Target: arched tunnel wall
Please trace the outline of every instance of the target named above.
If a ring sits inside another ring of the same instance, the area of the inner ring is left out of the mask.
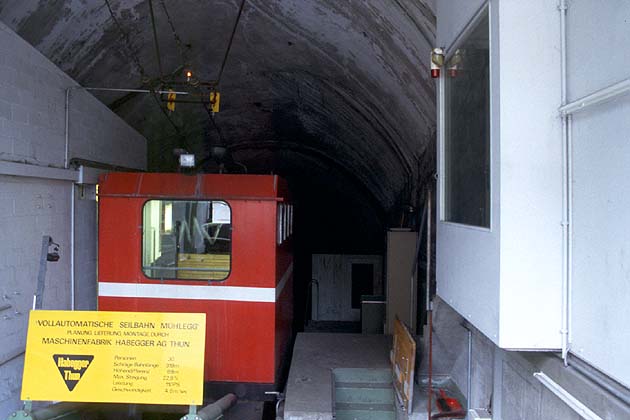
[[[392,1],[341,2],[331,0],[270,2],[266,0],[249,0],[245,3],[221,78],[217,80],[238,14],[240,0],[155,2],[155,31],[160,51],[160,63],[157,59],[148,0],[121,1],[110,0],[106,3],[14,1],[0,0],[0,18],[85,87],[167,89],[170,81],[182,81],[182,69],[191,69],[200,83],[214,81],[221,94],[221,108],[212,121],[200,104],[178,103],[174,112],[164,111],[164,103],[150,94],[92,91],[95,95],[148,139],[148,170],[153,171],[176,171],[176,158],[172,149],[182,148],[196,154],[201,172],[276,173],[288,179],[296,205],[296,280],[296,306],[305,306],[303,293],[311,276],[310,255],[314,253],[360,254],[384,254],[386,228],[416,225],[418,214],[409,212],[409,206],[420,207],[422,185],[434,171],[435,102],[434,85],[428,74],[428,54],[435,36],[435,19],[432,1]],[[223,146],[228,153],[221,159],[213,158],[212,147]]]
[[[221,108],[212,121],[201,104],[178,103],[174,112],[166,111],[161,98],[149,93],[89,91],[147,139],[148,171],[176,171],[174,149],[183,148],[196,155],[200,172],[275,173],[289,180],[296,207],[296,258],[295,277],[301,282],[296,288],[296,313],[303,312],[306,285],[310,279],[310,256],[314,253],[357,254],[384,254],[386,228],[415,225],[422,207],[422,185],[434,173],[435,93],[428,69],[428,57],[435,35],[435,19],[432,0],[343,2],[330,0],[246,1],[221,77],[218,81],[241,0],[193,1],[155,1],[155,33],[161,50],[158,64],[148,0],[110,0],[106,2],[13,0],[0,0],[0,20],[84,87],[159,90],[182,85],[184,68],[193,70],[196,81],[213,84],[221,94]],[[228,152],[221,160],[211,152],[217,145]],[[91,149],[91,160],[99,161],[99,152]],[[409,206],[414,206],[416,213],[409,213]]]
[[[368,206],[385,216],[393,210],[407,186],[434,169],[423,158],[435,129],[435,101],[433,84],[428,76],[427,59],[435,31],[435,19],[431,2],[371,1],[358,3],[321,0],[309,2],[248,0],[245,4],[218,87],[222,94],[221,110],[215,117],[216,129],[201,106],[181,103],[166,119],[153,95],[93,92],[149,140],[149,170],[174,169],[173,147],[187,147],[202,160],[208,156],[212,145],[228,146],[234,160],[245,165],[251,173],[277,173],[291,179],[295,175],[321,179],[321,185],[335,184],[319,192],[353,190],[349,195],[366,197],[359,207]],[[108,1],[108,5],[66,1],[47,3],[5,0],[0,3],[0,18],[84,86],[136,88],[167,87],[169,81],[180,79],[182,67],[190,68],[201,82],[216,81],[241,1],[227,0],[209,2],[181,1],[155,10],[156,33],[160,50],[160,76],[147,1]],[[202,170],[217,170],[212,159]],[[242,171],[239,166],[227,170]]]

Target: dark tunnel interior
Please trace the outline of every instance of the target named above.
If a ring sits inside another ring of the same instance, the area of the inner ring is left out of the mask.
[[[355,254],[384,254],[387,227],[413,227],[421,209],[425,185],[431,181],[434,170],[435,104],[434,86],[429,76],[429,54],[435,31],[433,4],[428,0],[413,1],[261,0],[233,0],[193,1],[141,0],[75,1],[0,0],[0,19],[86,88],[144,89],[155,93],[142,93],[92,90],[93,94],[148,139],[148,171],[177,171],[176,148],[196,154],[197,171],[260,174],[276,173],[288,179],[296,208],[295,248],[296,258],[296,308],[305,307],[305,288],[310,279],[310,255],[314,253]],[[177,103],[172,113],[157,91],[170,89],[194,92],[193,102],[205,99],[210,91],[221,92],[220,111],[212,115],[203,103]],[[192,80],[187,80],[185,71],[192,71]],[[295,310],[298,324],[301,310]]]

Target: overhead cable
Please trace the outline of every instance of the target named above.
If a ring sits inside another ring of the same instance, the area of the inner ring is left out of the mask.
[[[160,0],[161,5],[170,27],[181,57],[182,64],[185,68],[188,64],[189,66],[187,54],[184,48],[182,41],[177,32],[175,28],[167,8],[164,0]]]
[[[113,21],[117,27],[119,32],[124,39],[124,43],[129,57],[134,63],[141,74],[143,79],[148,79],[146,72],[141,64],[139,59],[137,55],[131,46],[131,42],[128,34],[122,27],[115,15],[110,4],[109,0],[104,0]]]
[[[242,0],[235,23],[233,27],[228,46],[225,53],[217,79],[216,84],[219,85],[229,56],[235,35],[238,26],[244,7],[246,0]]]
[[[104,0],[111,17],[118,29],[124,40],[124,43],[129,56],[141,73],[142,81],[151,90],[152,96],[163,114],[179,136],[180,130],[176,123],[171,118],[163,107],[158,97],[150,78],[149,78],[136,53],[131,47],[131,42],[128,33],[123,28],[114,13],[109,0]]]
[[[152,30],[157,61],[160,78],[160,80],[163,80],[163,71],[160,52],[158,39],[157,34],[156,22],[155,19],[153,5],[153,1],[149,0],[149,7],[151,22]]]

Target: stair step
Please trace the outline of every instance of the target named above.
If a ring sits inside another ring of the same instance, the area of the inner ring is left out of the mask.
[[[376,404],[393,404],[394,400],[394,394],[393,390],[390,386],[389,388],[335,388],[335,402],[340,403]]]
[[[396,414],[392,411],[380,411],[376,410],[372,411],[358,410],[336,410],[335,415],[336,420],[396,420]]]
[[[336,388],[357,388],[380,389],[392,389],[392,382],[381,382],[377,383],[369,382],[336,382],[335,385]]]
[[[391,369],[385,368],[376,369],[364,368],[338,368],[333,370],[334,377],[336,382],[349,383],[392,383],[392,373]]]

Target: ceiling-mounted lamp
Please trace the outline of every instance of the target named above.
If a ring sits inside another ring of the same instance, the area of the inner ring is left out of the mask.
[[[199,79],[197,79],[197,78],[192,70],[192,68],[188,66],[185,66],[184,69],[183,73],[185,78],[186,78],[186,83],[193,86],[197,86],[201,83]]]
[[[179,169],[186,168],[195,168],[195,155],[182,148],[177,148],[173,150],[173,155],[177,157],[178,161]]]
[[[431,78],[440,78],[440,70],[442,66],[443,68],[444,62],[444,52],[443,48],[433,48],[431,52]]]
[[[181,154],[179,157],[179,166],[182,168],[191,168],[195,167],[195,155],[193,154]]]

